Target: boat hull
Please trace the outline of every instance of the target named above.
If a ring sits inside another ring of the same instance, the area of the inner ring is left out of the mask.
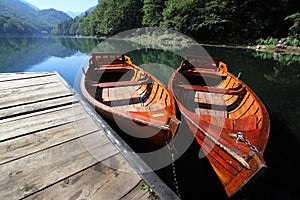
[[[269,117],[266,108],[258,97],[247,85],[232,74],[228,72],[227,65],[219,59],[213,59],[198,57],[193,57],[191,62],[184,60],[181,65],[172,75],[168,85],[173,94],[175,100],[184,119],[204,153],[223,185],[228,198],[232,196],[243,188],[247,183],[251,181],[267,168],[263,156],[264,151],[269,137],[270,125]]]
[[[251,180],[256,179],[253,177],[258,177],[267,167],[264,160],[262,153],[255,153],[251,156],[247,162],[251,168],[249,169],[245,168],[230,156],[221,148],[207,138],[203,132],[196,127],[188,119],[184,118],[184,119],[188,126],[195,134],[195,138],[197,142],[201,147],[201,149],[215,171],[223,185],[226,193],[228,197],[232,196],[236,193],[243,187]]]
[[[111,53],[95,53],[90,59],[88,68],[83,74],[81,81],[81,92],[85,98],[108,123],[133,144],[133,148],[137,147],[141,151],[152,151],[161,148],[171,141],[175,134],[180,123],[176,117],[175,102],[170,92],[167,87],[163,85],[160,81],[147,72],[132,63],[129,57]]]
[[[118,129],[118,133],[122,134],[123,137],[126,138],[129,143],[131,143],[135,150],[141,152],[145,152],[154,151],[159,149],[163,147],[172,140],[173,136],[168,127],[160,126],[155,126],[148,123],[136,121],[134,118],[127,117],[125,116],[121,116],[115,113],[109,112],[100,108],[96,108],[96,111],[114,128]]]

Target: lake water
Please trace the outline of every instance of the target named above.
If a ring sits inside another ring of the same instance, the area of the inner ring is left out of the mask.
[[[281,55],[244,49],[220,47],[202,46],[213,57],[218,57],[228,64],[229,70],[236,75],[241,73],[240,79],[250,86],[261,99],[267,108],[270,116],[271,124],[270,137],[264,155],[268,167],[251,188],[245,188],[232,199],[300,199],[300,175],[298,161],[300,153],[300,106],[300,56],[294,55]],[[85,66],[89,54],[102,40],[78,38],[59,38],[45,37],[41,38],[27,37],[0,37],[0,72],[44,72],[57,71],[70,85],[79,91],[78,80],[81,75],[81,68]],[[175,162],[180,193],[183,199],[202,199],[206,196],[221,199],[227,199],[218,179],[206,159],[198,159],[199,148],[194,142],[185,153]],[[181,57],[167,50],[161,50],[149,47],[142,49],[124,41],[116,41],[114,45],[105,47],[109,49],[123,51],[128,45],[135,50],[128,53],[135,64],[142,65],[166,84],[171,73],[179,65]],[[172,180],[167,176],[169,168],[156,171],[166,183],[172,187]],[[146,63],[160,63],[159,67],[147,66]]]

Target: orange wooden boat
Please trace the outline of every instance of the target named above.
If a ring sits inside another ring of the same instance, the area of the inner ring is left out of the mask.
[[[132,63],[129,57],[120,53],[94,53],[89,60],[89,66],[85,72],[85,69],[81,81],[81,90],[83,95],[95,108],[104,119],[117,126],[131,138],[137,144],[144,147],[148,151],[160,148],[170,142],[174,136],[180,122],[175,115],[176,110],[175,106],[175,102],[168,88],[156,78],[141,68]]]
[[[258,97],[247,85],[232,74],[227,69],[227,65],[219,59],[214,59],[197,56],[188,56],[181,64],[181,65],[172,75],[169,81],[168,87],[172,91],[182,115],[190,129],[194,133],[197,140],[224,187],[228,197],[231,197],[256,175],[260,174],[266,166],[263,156],[264,151],[268,140],[270,127],[269,117],[266,108]]]

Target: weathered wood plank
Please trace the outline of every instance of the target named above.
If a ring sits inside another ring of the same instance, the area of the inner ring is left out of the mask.
[[[19,105],[22,104],[26,104],[47,99],[53,98],[57,98],[63,96],[70,95],[72,94],[70,90],[65,87],[62,87],[62,83],[58,82],[54,83],[51,83],[43,85],[33,86],[31,87],[17,88],[6,90],[1,90],[0,93],[0,108],[2,108]]]
[[[14,79],[0,82],[0,90],[17,88],[33,86],[38,85],[47,84],[55,82],[59,82],[60,80],[58,77],[53,74],[54,75],[43,76],[39,76],[32,78]]]
[[[32,73],[28,73],[25,72],[21,73],[1,73],[0,76],[0,82],[10,81],[14,80],[25,79],[29,79],[39,77],[43,77],[56,75],[56,74],[52,72],[48,72]]]
[[[33,134],[28,135],[14,139],[6,141],[1,143],[0,148],[0,165],[22,157],[26,156],[56,145],[64,143],[71,140],[97,131],[101,132],[95,122],[91,120],[87,115],[85,118],[81,119],[55,127],[37,132]]]
[[[139,193],[140,188],[133,191],[132,188],[135,188],[142,181],[139,175],[133,172],[132,168],[120,154],[118,154],[106,160],[105,159],[106,163],[116,162],[120,166],[126,166],[127,169],[122,170],[113,168],[103,163],[99,163],[92,167],[79,173],[65,179],[27,198],[32,200],[43,199],[73,199],[73,200],[86,198],[91,199],[103,199],[116,200],[120,199],[127,194],[133,193]],[[138,194],[132,194],[132,196],[141,196]]]
[[[1,90],[0,95],[1,98],[9,97],[24,93],[29,93],[29,92],[33,93],[37,91],[38,90],[42,90],[52,88],[59,87],[64,90],[68,90],[67,88],[63,87],[62,88],[62,83],[56,82],[55,83],[47,84],[43,84],[37,85],[30,87],[17,88],[7,89],[7,90],[5,89]]]
[[[0,120],[0,141],[6,140],[12,138],[30,133],[34,133],[34,132],[46,129],[64,124],[74,121],[74,120],[82,118],[82,114],[86,113],[83,108],[78,105],[80,104],[75,104],[66,106],[49,110],[38,112],[26,115],[19,116],[2,120]]]
[[[48,99],[43,101],[39,101],[27,104],[16,105],[16,106],[4,108],[0,109],[0,119],[2,118],[6,118],[11,116],[19,114],[23,114],[41,110],[49,109],[55,107],[57,107],[73,103],[77,103],[79,101],[75,99],[74,96],[64,96],[62,97],[61,97],[53,99]]]
[[[152,199],[154,200],[155,198],[154,194],[150,194],[148,190],[144,190],[142,189],[143,185],[146,182],[142,181],[131,191],[131,192],[127,194],[119,200],[147,200]],[[157,197],[156,199],[158,200],[159,198]]]
[[[85,108],[85,104],[79,101],[58,73],[13,73],[11,74],[0,74],[0,153],[0,197],[4,199],[85,199],[149,199],[149,193],[141,189],[142,178],[131,166],[111,141],[115,141],[104,133],[104,128],[95,118],[93,114]],[[97,121],[95,123],[91,117]]]
[[[7,163],[0,168],[0,196],[4,199],[20,199],[36,192],[56,183],[64,179],[64,177],[68,177],[96,164],[100,161],[108,158],[118,153],[117,149],[112,144],[107,142],[106,136],[97,132],[66,143],[63,145],[59,145],[20,159]]]

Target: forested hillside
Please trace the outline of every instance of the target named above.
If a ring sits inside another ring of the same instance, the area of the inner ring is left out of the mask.
[[[71,17],[64,13],[60,11],[53,9],[42,10],[38,10],[18,0],[0,0],[0,35],[5,34],[26,34],[47,33],[51,33],[52,28],[65,20],[71,19]]]
[[[290,36],[299,40],[299,26],[300,17],[299,10],[300,4],[299,0],[243,0],[186,0],[182,1],[178,0],[101,0],[95,10],[87,15],[66,21],[60,24],[53,30],[52,34],[64,35],[110,36],[119,32],[140,27],[157,26],[172,29],[188,35],[200,41],[220,42],[249,42],[254,41],[260,38],[278,38]]]

